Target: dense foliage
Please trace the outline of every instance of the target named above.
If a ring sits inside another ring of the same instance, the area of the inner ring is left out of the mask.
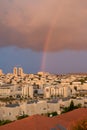
[[[17,116],[17,120],[18,120],[28,117],[28,115],[24,114],[23,115]]]
[[[81,104],[76,105],[75,106],[73,101],[72,100],[70,104],[68,107],[64,107],[62,113],[65,113],[71,111],[75,109],[81,108]]]
[[[0,126],[3,125],[13,122],[9,120],[0,120]]]
[[[59,115],[56,113],[58,112],[50,112],[52,113],[47,113],[46,116],[51,117]]]

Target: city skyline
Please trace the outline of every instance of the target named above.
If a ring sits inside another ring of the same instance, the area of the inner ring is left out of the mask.
[[[78,51],[80,52],[74,51],[63,51],[56,53],[48,53],[46,59],[47,57],[44,70],[41,69],[42,65],[42,59],[43,53],[41,52],[34,52],[30,50],[19,49],[14,47],[9,47],[7,48],[1,48],[0,51],[0,69],[1,69],[6,73],[12,72],[13,68],[13,67],[18,66],[23,68],[25,73],[37,73],[39,71],[44,71],[57,74],[61,74],[74,73],[86,73],[87,71],[87,63],[86,59],[87,53],[86,51]]]

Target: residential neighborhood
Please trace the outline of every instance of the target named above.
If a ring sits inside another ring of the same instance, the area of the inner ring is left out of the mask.
[[[87,107],[87,74],[69,74],[63,75],[51,74],[47,72],[39,72],[36,74],[28,74],[24,73],[23,69],[21,68],[14,67],[13,69],[13,73],[10,73],[4,74],[2,70],[0,70],[0,116],[1,120],[4,119],[16,120],[16,116],[24,114],[24,113],[28,115],[43,114],[50,112],[55,112],[55,111],[59,114],[63,113],[62,112],[62,108],[68,106],[73,99],[74,104],[76,105],[80,104],[82,108],[83,107]]]

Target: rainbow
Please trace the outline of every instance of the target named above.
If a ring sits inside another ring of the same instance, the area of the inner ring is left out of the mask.
[[[52,37],[53,29],[53,24],[50,28],[48,33],[44,44],[43,55],[42,59],[41,70],[44,71],[45,69],[45,65],[46,61],[47,53],[50,43]]]
[[[45,66],[46,66],[47,52],[48,51],[50,45],[51,39],[52,39],[52,34],[53,34],[55,28],[55,26],[58,21],[57,17],[58,18],[58,14],[60,15],[60,18],[61,18],[61,14],[64,7],[66,3],[66,1],[64,3],[62,7],[62,9],[60,5],[59,11],[58,11],[57,7],[55,8],[57,10],[55,11],[56,13],[55,13],[56,15],[54,15],[54,17],[52,19],[54,19],[51,21],[49,30],[48,31],[46,38],[45,38],[46,39],[44,44],[44,49],[43,49],[43,56],[42,56],[41,69],[40,69],[41,71],[45,71]],[[56,5],[57,5],[57,4]],[[57,12],[58,12],[58,13]]]
[[[41,71],[44,71],[45,69],[47,56],[47,52],[49,48],[52,37],[52,35],[54,31],[55,26],[57,19],[57,15],[53,20],[50,25],[50,27],[48,31],[44,45],[43,53],[41,65]]]

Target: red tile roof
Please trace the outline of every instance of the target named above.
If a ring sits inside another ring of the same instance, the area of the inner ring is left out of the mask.
[[[37,115],[31,116],[27,118],[20,120],[14,122],[3,126],[0,126],[0,130],[52,130],[52,128],[58,128],[58,125],[65,126],[63,127],[69,128],[76,122],[82,119],[87,119],[87,108],[80,108],[82,109],[77,109],[73,111],[63,114],[62,115],[51,118],[45,117],[46,116]]]

